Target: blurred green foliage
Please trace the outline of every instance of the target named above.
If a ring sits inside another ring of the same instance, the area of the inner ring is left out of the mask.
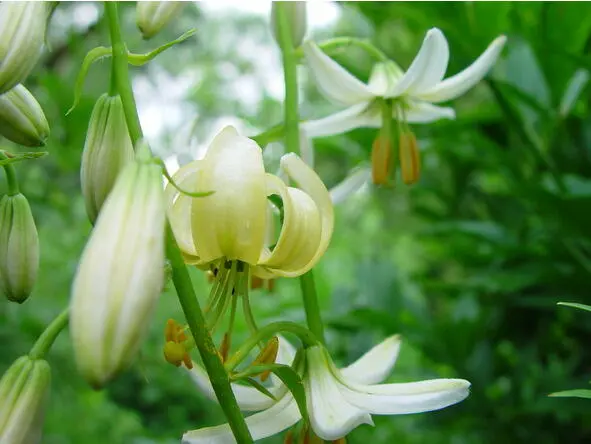
[[[445,376],[467,378],[473,385],[471,396],[460,405],[430,414],[376,418],[376,427],[362,426],[348,437],[350,443],[525,443],[588,442],[591,438],[589,407],[585,400],[548,398],[549,392],[586,387],[590,372],[591,351],[586,348],[591,330],[586,313],[555,306],[558,300],[587,303],[591,261],[591,111],[587,84],[575,96],[564,98],[570,84],[590,68],[591,5],[585,3],[553,2],[491,3],[340,2],[341,15],[335,26],[315,32],[313,38],[348,35],[368,38],[402,66],[407,68],[429,27],[437,26],[449,37],[451,75],[471,63],[499,33],[509,37],[502,59],[487,80],[453,103],[458,120],[414,127],[422,150],[423,176],[413,188],[373,189],[340,205],[332,245],[317,269],[317,282],[328,330],[330,348],[339,363],[348,363],[388,334],[401,333],[405,342],[392,382]],[[109,44],[100,4],[61,3],[55,13],[48,38],[49,50],[27,84],[44,108],[52,130],[46,157],[16,165],[23,190],[31,202],[41,236],[41,273],[33,296],[22,306],[0,303],[0,372],[29,348],[47,323],[67,304],[71,279],[90,229],[79,189],[79,165],[89,116],[96,98],[108,88],[109,59],[92,66],[80,104],[67,118],[76,74],[88,49]],[[227,9],[227,13],[206,14],[192,3],[164,34],[144,43],[134,25],[134,4],[123,4],[124,34],[131,51],[144,52],[197,27],[197,37],[171,49],[144,67],[132,69],[140,108],[155,94],[166,100],[169,88],[190,78],[180,122],[168,123],[152,143],[162,154],[188,151],[189,140],[177,137],[182,126],[203,143],[228,115],[241,120],[255,133],[279,122],[282,106],[268,79],[275,72],[281,85],[281,67],[265,18]],[[223,421],[219,407],[198,394],[182,371],[163,362],[163,329],[167,318],[183,319],[172,289],[165,291],[139,363],[105,390],[95,393],[77,376],[66,332],[58,339],[49,357],[53,372],[52,390],[43,443],[175,443],[186,430]],[[315,141],[318,171],[329,186],[337,183],[352,167],[368,160],[375,130],[357,130],[348,134]],[[272,294],[256,292],[252,302],[260,323],[280,319],[304,320],[297,281],[281,280]],[[310,82],[304,82],[303,118],[320,117],[333,110]],[[368,78],[372,60],[352,49],[337,59],[362,79]],[[207,284],[201,272],[192,273],[200,295],[207,295]],[[165,107],[158,119],[166,123]],[[282,442],[279,436],[265,442]]]

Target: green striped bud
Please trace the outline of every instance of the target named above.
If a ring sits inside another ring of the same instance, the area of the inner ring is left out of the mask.
[[[44,146],[46,140],[49,135],[49,126],[42,109],[40,105],[35,98],[24,86],[19,84],[10,90],[0,96],[0,134],[10,140],[18,144],[31,147],[35,147]]]
[[[300,46],[305,36],[307,30],[306,13],[306,2],[300,1],[280,1],[282,2],[272,1],[271,20],[271,31],[277,43],[279,44],[279,30],[277,16],[277,7],[284,7],[286,11],[290,26],[291,38],[294,49]]]
[[[16,360],[9,369],[5,372],[0,381],[0,442],[8,444],[35,444],[41,442],[42,430],[46,403],[49,393],[51,374],[50,366],[45,360],[39,359],[33,360],[26,355]]]
[[[50,2],[45,2],[5,1],[0,3],[0,94],[4,93],[25,80],[40,58],[44,43],[47,19],[50,9]]]
[[[21,303],[25,301],[30,294],[35,283],[39,266],[39,241],[36,227],[29,204],[24,195],[19,193],[11,196],[5,195],[0,201],[0,289],[10,301]]]
[[[152,37],[162,30],[180,11],[184,2],[168,1],[137,1],[136,16],[137,25],[141,32],[144,39],[148,39]]]
[[[125,166],[105,203],[81,258],[72,287],[70,328],[75,356],[78,368],[87,381],[95,388],[101,387],[132,363],[147,331],[154,308],[163,286],[165,214],[162,171],[160,166],[149,160],[145,161],[137,159]]]
[[[97,101],[91,115],[85,145],[82,156],[81,173],[81,179],[82,191],[89,219],[94,223],[104,202],[111,191],[120,172],[133,158],[134,154],[133,147],[128,131],[121,99],[119,95],[113,96],[104,93]]]

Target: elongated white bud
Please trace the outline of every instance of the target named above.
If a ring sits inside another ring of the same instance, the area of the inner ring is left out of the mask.
[[[0,95],[18,84],[23,82],[36,64],[40,57],[43,49],[47,20],[50,6],[48,2],[5,1],[0,3]]]
[[[27,356],[23,356],[15,361],[2,377],[0,381],[0,442],[8,444],[35,444],[41,442],[42,430],[46,401],[48,397],[51,375],[50,365],[44,360],[40,359],[33,360]]]
[[[0,134],[10,140],[18,144],[31,147],[43,146],[49,134],[49,125],[41,107],[35,98],[24,86],[19,84],[5,93],[0,95]]]
[[[183,6],[183,2],[169,1],[137,1],[136,17],[137,25],[145,39],[151,38],[163,29],[180,11]]]
[[[101,387],[132,363],[141,344],[163,284],[164,268],[164,233],[165,213],[161,167],[151,162],[137,159],[127,165],[118,178],[100,213],[93,231],[82,255],[72,287],[70,328],[77,365],[82,374],[93,387]]]
[[[21,303],[25,301],[30,294],[35,283],[39,266],[39,245],[38,234],[28,201],[21,193],[12,196],[6,195],[0,200],[0,289],[10,301]]]
[[[104,202],[111,191],[118,175],[126,165],[133,160],[134,153],[125,118],[122,102],[120,96],[111,96],[104,94],[97,100],[91,116],[84,149],[82,154],[81,175],[81,184],[87,212],[91,222],[95,221]]]

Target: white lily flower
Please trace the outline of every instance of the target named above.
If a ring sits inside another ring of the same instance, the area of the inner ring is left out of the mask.
[[[378,384],[388,376],[396,361],[400,346],[400,337],[396,335],[388,338],[373,348],[351,365],[342,369],[336,368],[325,348],[319,345],[306,349],[306,370],[304,374],[308,412],[314,433],[322,439],[333,440],[343,437],[360,424],[372,424],[371,414],[383,414],[387,415],[417,413],[441,409],[461,401],[468,396],[469,382],[461,379],[438,379],[409,383]],[[238,404],[245,410],[261,410],[245,419],[254,440],[277,434],[298,422],[301,417],[296,401],[288,390],[275,387],[270,388],[277,401],[270,400],[255,389],[234,384],[233,388]],[[186,444],[236,443],[228,424],[204,428],[184,433],[182,442]],[[192,375],[198,386],[208,397],[213,398],[213,390],[206,376],[195,365]],[[294,350],[281,341],[284,354],[294,356]]]
[[[417,55],[406,72],[392,61],[378,63],[374,66],[368,84],[362,82],[328,56],[312,41],[304,42],[304,53],[313,77],[322,93],[331,101],[349,106],[349,108],[321,119],[304,122],[301,127],[312,137],[317,137],[338,134],[360,127],[383,127],[381,108],[375,104],[377,99],[394,99],[392,119],[401,119],[409,123],[427,123],[446,118],[451,119],[455,118],[454,109],[447,107],[440,107],[432,104],[455,99],[471,88],[483,78],[496,61],[506,41],[506,36],[497,37],[474,63],[456,75],[443,80],[449,60],[449,50],[447,41],[440,29],[432,28],[427,34]]]

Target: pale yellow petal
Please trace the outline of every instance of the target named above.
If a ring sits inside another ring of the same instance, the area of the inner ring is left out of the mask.
[[[203,168],[196,181],[196,189],[200,191],[214,191],[211,196],[193,199],[191,217],[193,241],[202,261],[208,262],[224,257],[230,260],[239,260],[255,265],[264,246],[266,219],[266,197],[265,176],[261,148],[252,140],[238,135],[234,128],[226,127],[214,139],[203,161]]]
[[[284,220],[278,241],[270,256],[260,260],[259,263],[271,272],[281,276],[297,276],[305,272],[305,268],[316,255],[320,243],[321,231],[321,219],[317,206],[310,196],[298,189],[285,186],[281,180],[275,176],[267,174],[267,194],[278,194],[283,202]]]

